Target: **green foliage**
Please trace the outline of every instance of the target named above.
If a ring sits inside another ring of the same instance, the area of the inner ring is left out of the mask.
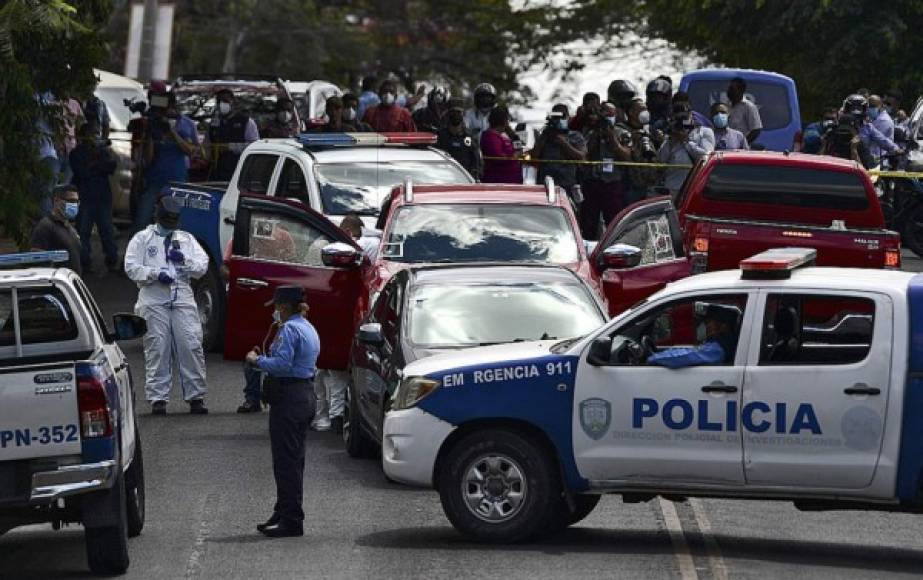
[[[52,120],[52,127],[61,130],[56,108],[48,107],[43,111],[35,95],[47,91],[60,96],[69,95],[80,98],[89,94],[94,84],[93,67],[103,60],[105,47],[96,29],[108,19],[109,0],[83,0],[77,5],[61,0],[7,0],[0,10],[0,103],[0,177],[0,229],[3,235],[13,238],[21,247],[25,244],[29,227],[37,212],[38,199],[33,190],[33,179],[43,171],[36,156],[36,122],[42,113]]]
[[[918,0],[897,0],[887,3],[870,0],[792,0],[788,1],[742,0],[644,0],[639,2],[640,22],[647,33],[671,41],[681,48],[699,51],[711,60],[732,67],[765,69],[793,76],[797,85],[805,119],[816,118],[825,106],[838,104],[849,94],[864,86],[879,93],[897,86],[905,95],[904,106],[912,106],[915,97],[923,92],[923,70],[918,63],[923,50],[923,37],[918,34],[919,25],[923,22],[923,3]]]

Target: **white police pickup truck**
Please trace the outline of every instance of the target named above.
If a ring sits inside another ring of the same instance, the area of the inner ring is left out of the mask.
[[[64,523],[78,522],[84,525],[88,561],[91,571],[102,574],[123,573],[129,566],[128,537],[139,535],[144,523],[144,479],[141,443],[135,419],[134,396],[128,361],[115,341],[142,336],[147,329],[143,319],[127,313],[114,316],[114,332],[110,330],[88,290],[77,274],[66,268],[39,267],[68,261],[67,252],[35,252],[0,256],[0,534],[19,525],[51,522],[56,530]]]
[[[621,494],[625,502],[649,501],[659,495],[790,500],[802,510],[852,509],[918,512],[923,508],[923,308],[923,275],[891,271],[796,267],[810,261],[813,250],[779,248],[743,261],[739,270],[703,274],[676,282],[582,338],[480,348],[424,359],[406,366],[384,426],[383,464],[386,475],[399,482],[438,488],[446,515],[456,528],[475,539],[505,542],[525,539],[540,531],[560,529],[588,515],[603,493]],[[725,355],[714,364],[673,369],[647,364],[651,351],[694,346],[716,327],[722,328]],[[734,324],[703,324],[699,316],[714,304],[736,313]]]

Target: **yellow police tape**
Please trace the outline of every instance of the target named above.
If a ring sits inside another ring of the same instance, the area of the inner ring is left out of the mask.
[[[664,169],[691,169],[694,165],[684,164],[674,164],[647,162],[606,161],[584,160],[542,160],[525,157],[521,158],[490,156],[484,156],[483,160],[510,161],[519,161],[526,164],[557,164],[580,165],[599,165]],[[869,175],[875,177],[912,179],[923,178],[923,172],[872,170],[865,170]]]

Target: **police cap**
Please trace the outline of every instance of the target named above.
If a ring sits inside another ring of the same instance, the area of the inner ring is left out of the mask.
[[[273,299],[265,303],[264,306],[281,303],[286,304],[298,305],[304,301],[304,292],[302,287],[291,285],[283,285],[281,286],[277,286],[274,293]]]

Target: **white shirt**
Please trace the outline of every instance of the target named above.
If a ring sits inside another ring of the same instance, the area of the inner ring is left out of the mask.
[[[740,131],[746,138],[753,130],[761,130],[763,126],[757,105],[743,98],[740,102],[730,107],[728,124],[730,128]]]

